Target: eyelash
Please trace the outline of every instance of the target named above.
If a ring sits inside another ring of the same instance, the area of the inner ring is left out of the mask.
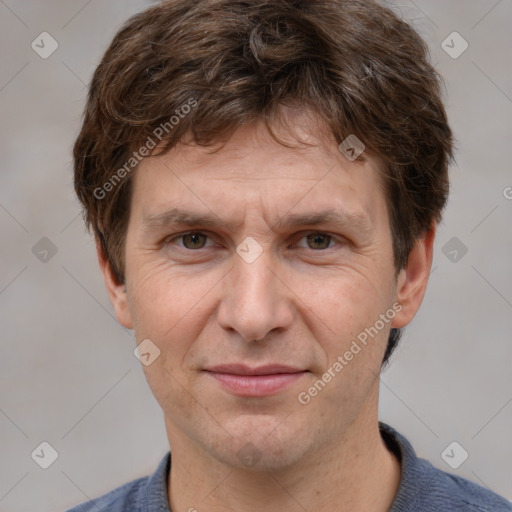
[[[211,238],[208,234],[201,231],[190,231],[183,233],[166,238],[163,242],[163,246],[167,247],[173,244],[173,242],[184,237],[188,235],[194,234],[203,235],[211,240]],[[342,243],[342,240],[338,237],[329,233],[320,231],[310,231],[312,232],[307,232],[299,239],[301,240],[309,236],[314,235],[321,235],[326,236],[330,238],[329,243],[334,242],[338,243],[338,245]],[[196,252],[200,251],[204,249],[208,249],[208,247],[204,247],[197,249],[189,249],[180,245],[179,248],[188,252]],[[324,249],[310,249],[311,251],[318,252],[324,252],[334,247],[328,247]],[[307,248],[301,248],[304,249],[309,249]]]

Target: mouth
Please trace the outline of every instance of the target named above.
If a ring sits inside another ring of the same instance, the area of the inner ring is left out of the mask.
[[[253,368],[243,365],[233,364],[216,366],[204,370],[206,374],[214,379],[226,390],[234,395],[246,397],[262,397],[276,394],[284,390],[301,378],[308,372],[305,370],[284,365],[274,364]]]

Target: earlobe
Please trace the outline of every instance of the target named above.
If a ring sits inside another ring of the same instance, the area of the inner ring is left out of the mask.
[[[420,238],[416,242],[409,255],[407,266],[400,270],[397,280],[396,301],[400,303],[403,309],[393,318],[392,327],[399,328],[408,324],[413,318],[417,312],[421,304],[426,291],[432,263],[433,253],[433,247],[436,229],[436,225],[434,223],[429,230]]]
[[[133,325],[127,297],[127,293],[125,284],[118,281],[110,263],[107,258],[100,242],[96,239],[96,248],[98,261],[104,280],[108,295],[113,306],[118,321],[125,327],[129,329],[133,329]]]

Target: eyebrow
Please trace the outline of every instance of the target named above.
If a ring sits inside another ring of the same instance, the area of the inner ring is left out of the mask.
[[[308,226],[315,226],[325,224],[338,224],[350,226],[363,231],[368,231],[370,227],[370,221],[366,214],[337,209],[328,209],[317,212],[309,212],[298,214],[285,215],[272,224],[271,228],[279,230]],[[224,221],[215,215],[206,215],[192,212],[176,208],[172,208],[162,212],[145,215],[142,222],[144,227],[149,230],[157,230],[176,225],[214,227],[226,227],[231,230],[241,226],[242,222],[237,223]]]

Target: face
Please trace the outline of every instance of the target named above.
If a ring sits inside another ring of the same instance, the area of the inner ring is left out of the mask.
[[[248,457],[257,461],[260,468],[277,470],[290,467],[311,454],[327,448],[357,424],[377,416],[378,376],[390,328],[407,324],[420,304],[430,261],[428,243],[420,241],[410,268],[395,276],[390,226],[378,162],[368,156],[365,161],[348,161],[319,122],[303,113],[287,115],[293,134],[313,145],[301,146],[284,128],[276,130],[279,136],[295,144],[291,149],[273,140],[260,121],[240,128],[219,152],[193,145],[180,145],[164,155],[143,160],[134,176],[132,204],[126,239],[125,288],[112,282],[107,263],[100,257],[111,299],[122,324],[135,330],[137,344],[149,338],[161,353],[144,371],[150,386],[164,412],[171,446],[184,438],[205,455],[234,467],[248,467]]]

